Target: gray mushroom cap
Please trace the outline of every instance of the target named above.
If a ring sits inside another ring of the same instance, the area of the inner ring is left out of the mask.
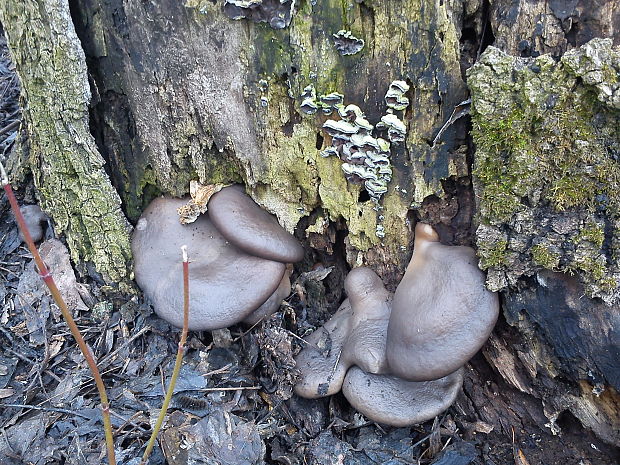
[[[353,367],[347,372],[342,389],[344,395],[352,406],[368,418],[374,421],[398,427],[402,427],[420,423],[433,418],[448,408],[454,401],[462,385],[463,379],[463,368],[447,376],[433,381],[418,382],[408,381],[392,376],[369,374],[357,367]]]
[[[300,376],[294,388],[295,393],[305,398],[313,399],[333,395],[340,391],[348,366],[340,362],[342,348],[350,331],[351,319],[353,311],[347,298],[341,305],[338,310],[324,325],[305,338],[307,344],[295,359],[296,365],[300,372]]]
[[[390,317],[392,296],[385,288],[379,276],[369,268],[361,267],[350,271],[345,280],[344,284],[345,290],[349,298],[353,312],[350,331],[342,353],[341,359],[350,365],[357,365],[365,371],[376,374],[385,373],[387,369],[386,356],[386,337],[388,322]]]
[[[208,330],[226,327],[242,320],[266,301],[279,286],[285,271],[285,264],[248,255],[226,240],[218,231],[206,215],[201,215],[193,224],[181,225],[178,218],[177,209],[186,203],[183,199],[157,198],[149,205],[142,215],[135,229],[131,242],[134,259],[135,279],[147,298],[151,301],[157,314],[175,326],[181,327],[183,318],[182,309],[183,301],[182,268],[180,247],[187,244],[190,261],[190,307],[189,330]]]
[[[243,321],[244,324],[254,325],[267,318],[278,310],[282,302],[291,292],[291,284],[288,270],[286,271],[279,285],[272,295],[259,307],[247,316]]]
[[[423,381],[437,379],[452,373],[462,366],[484,345],[494,326],[499,312],[498,295],[486,289],[484,275],[477,266],[477,260],[474,250],[468,247],[441,245],[435,231],[430,225],[419,223],[416,227],[413,257],[401,282],[395,292],[390,320],[387,332],[387,356],[390,372],[398,377],[414,381]]]
[[[334,394],[340,390],[347,370],[354,364],[368,372],[377,373],[384,373],[386,368],[385,343],[391,300],[390,294],[386,291],[380,278],[369,268],[356,268],[350,272],[345,280],[345,289],[348,296],[339,309],[326,324],[306,338],[307,345],[296,357],[297,366],[300,371],[300,377],[294,391],[302,397],[316,398]]]
[[[211,197],[208,206],[209,216],[216,227],[226,239],[246,253],[269,260],[279,261],[285,263],[293,263],[301,260],[304,255],[304,249],[298,241],[280,225],[275,217],[261,208],[246,194],[241,186],[236,185],[226,187]]]

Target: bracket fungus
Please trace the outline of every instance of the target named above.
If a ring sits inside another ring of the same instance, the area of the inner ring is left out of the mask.
[[[484,288],[484,274],[478,269],[473,248],[441,245],[432,226],[420,223],[416,227],[413,258],[393,297],[385,288],[379,277],[371,270],[363,267],[352,270],[345,280],[345,290],[348,297],[328,322],[305,339],[307,344],[295,359],[301,374],[294,391],[302,397],[315,398],[333,394],[341,390],[352,406],[372,420],[396,426],[405,426],[428,420],[448,408],[455,399],[463,380],[463,366],[482,346],[492,330],[499,312],[498,296]]]
[[[245,18],[257,23],[262,22],[266,22],[274,29],[281,29],[285,28],[290,24],[291,18],[294,12],[295,0],[225,0],[223,7],[224,14],[231,19],[238,20]]]
[[[308,85],[301,94],[300,112],[313,116],[320,108],[324,115],[331,115],[335,109],[340,120],[328,119],[323,122],[322,129],[330,137],[328,146],[321,151],[322,157],[338,156],[343,162],[341,167],[347,181],[353,184],[361,184],[375,204],[375,210],[380,210],[379,204],[382,196],[388,192],[388,184],[392,181],[393,173],[390,158],[392,144],[401,144],[406,138],[407,127],[401,118],[410,101],[406,94],[410,88],[404,80],[394,80],[385,95],[386,113],[375,126],[368,121],[359,106],[352,104],[344,105],[344,95],[335,92],[321,96],[317,102],[316,91],[312,85]],[[364,44],[363,40],[355,38],[350,32],[341,29],[334,37],[339,51],[343,54],[357,53]],[[383,138],[373,136],[373,132],[383,134],[389,141]],[[382,232],[379,228],[376,236],[383,237]]]
[[[254,323],[274,312],[291,289],[286,264],[301,259],[304,250],[290,234],[277,224],[277,220],[261,209],[237,186],[228,186],[213,196],[209,203],[209,212],[200,216],[191,224],[181,225],[177,211],[185,204],[185,200],[163,197],[155,199],[142,214],[133,234],[131,243],[134,257],[134,272],[136,281],[160,317],[178,327],[182,327],[182,265],[178,257],[180,247],[185,244],[191,252],[190,283],[191,293],[189,330],[209,330],[223,328],[244,320]],[[216,199],[215,208],[210,208]],[[249,238],[253,230],[255,235]]]
[[[335,46],[337,50],[340,54],[344,56],[349,55],[353,55],[359,53],[363,48],[365,44],[364,40],[354,36],[351,31],[340,30],[332,36],[334,41]]]
[[[332,138],[331,145],[321,152],[322,157],[337,156],[343,161],[341,168],[347,180],[355,184],[362,184],[376,204],[387,191],[387,186],[392,178],[392,170],[389,157],[390,153],[390,144],[383,139],[374,137],[370,134],[375,127],[367,121],[363,112],[357,105],[350,104],[346,106],[340,104],[338,111],[339,120],[327,120],[323,125],[323,130]]]

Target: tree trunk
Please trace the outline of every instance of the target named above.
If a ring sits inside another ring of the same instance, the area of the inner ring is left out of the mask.
[[[470,432],[494,430],[507,443],[514,427],[519,435],[537,435],[560,450],[559,432],[574,444],[566,453],[586,457],[595,437],[575,433],[572,418],[607,443],[620,445],[620,366],[620,315],[618,309],[620,269],[620,164],[620,87],[620,1],[564,1],[450,0],[303,1],[282,3],[266,0],[239,21],[228,18],[222,1],[40,0],[4,0],[0,14],[22,82],[30,142],[30,164],[43,205],[66,235],[75,260],[91,261],[108,281],[126,281],[130,264],[126,219],[134,222],[148,202],[161,192],[179,196],[188,193],[190,179],[206,184],[239,182],[312,251],[299,271],[308,271],[315,260],[338,266],[341,272],[331,283],[337,301],[346,267],[370,265],[393,290],[411,255],[412,223],[421,219],[436,226],[444,243],[476,245],[490,287],[501,292],[503,316],[482,357],[474,360],[458,405],[469,420]],[[335,92],[344,95],[344,104],[356,104],[374,126],[388,113],[384,96],[393,81],[406,81],[410,106],[394,112],[406,125],[405,141],[391,140],[389,188],[376,204],[365,185],[347,181],[338,158],[320,155],[333,141],[321,127],[327,119],[338,120],[337,112],[308,114],[301,107],[313,87],[319,108],[322,97]],[[361,41],[333,36],[343,29],[364,42],[356,54],[342,54],[336,46],[360,47]],[[466,116],[472,96],[471,119]]]

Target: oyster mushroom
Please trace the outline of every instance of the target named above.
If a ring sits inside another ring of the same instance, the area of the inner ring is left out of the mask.
[[[340,389],[352,406],[372,420],[396,426],[405,426],[428,420],[448,408],[454,401],[463,381],[463,366],[485,342],[497,319],[499,308],[497,295],[484,287],[484,275],[478,268],[474,251],[470,248],[441,245],[435,231],[431,226],[419,223],[417,227],[412,260],[392,300],[378,276],[365,267],[352,270],[344,281],[348,297],[339,310],[325,325],[307,338],[308,344],[296,358],[302,376],[295,388],[296,394],[311,398],[334,394]]]
[[[347,373],[343,383],[342,392],[353,407],[368,418],[374,421],[398,427],[408,426],[426,421],[445,411],[454,401],[461,387],[463,380],[463,368],[447,376],[433,381],[418,382],[408,381],[394,376],[378,375],[367,373],[357,367],[352,367]]]
[[[306,338],[307,346],[296,356],[296,362],[300,372],[300,378],[294,389],[298,395],[308,398],[316,398],[334,394],[340,390],[346,373],[354,364],[371,373],[384,373],[386,368],[385,347],[385,338],[390,310],[391,296],[385,289],[379,277],[369,268],[358,268],[351,271],[345,280],[345,290],[348,296],[339,309],[325,325]]]
[[[275,217],[259,207],[244,191],[243,187],[239,185],[233,185],[222,189],[211,197],[208,204],[209,217],[220,233],[233,244],[248,254],[269,260],[279,261],[285,263],[293,263],[301,260],[304,255],[304,249],[297,240],[280,225]]]
[[[477,265],[477,260],[474,250],[468,247],[442,245],[439,241],[438,235],[430,225],[418,223],[415,230],[414,253],[403,278],[395,291],[392,310],[387,331],[387,344],[386,351],[390,372],[396,376],[412,381],[434,380],[446,376],[465,364],[485,343],[495,324],[499,311],[498,295],[486,289],[484,275]]]
[[[311,399],[323,397],[335,394],[340,391],[348,366],[340,361],[341,352],[350,331],[351,319],[353,312],[349,300],[347,298],[341,305],[336,313],[321,327],[305,338],[306,344],[304,348],[295,358],[297,367],[300,371],[300,376],[294,387],[294,392],[302,397]]]
[[[135,229],[131,242],[134,259],[134,271],[136,281],[160,317],[178,327],[182,327],[182,274],[178,251],[182,245],[187,245],[191,255],[190,278],[191,294],[189,324],[190,330],[208,330],[222,328],[241,321],[267,301],[280,285],[286,268],[284,263],[250,255],[236,247],[220,233],[207,215],[201,215],[195,222],[188,225],[180,224],[176,210],[186,202],[182,199],[158,198],[149,205],[142,215]]]
[[[277,311],[283,300],[291,293],[291,284],[289,272],[287,269],[279,285],[272,295],[259,307],[247,316],[242,322],[249,325],[254,325],[265,319]]]

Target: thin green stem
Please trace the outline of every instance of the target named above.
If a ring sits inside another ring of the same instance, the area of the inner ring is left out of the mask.
[[[3,166],[0,162],[0,178],[19,228],[34,259],[39,274],[49,289],[52,296],[59,308],[90,369],[96,384],[100,397],[107,451],[109,465],[116,465],[113,438],[108,399],[104,384],[93,356],[82,336],[64,300],[61,295],[49,270],[43,261],[33,241]]]
[[[171,379],[160,412],[144,453],[140,465],[146,465],[149,456],[153,448],[159,431],[161,427],[171,400],[176,382],[179,375],[185,350],[185,345],[188,333],[189,317],[189,264],[186,246],[182,246],[183,266],[183,291],[184,295],[183,312],[183,326],[181,336],[179,343],[174,367]]]

